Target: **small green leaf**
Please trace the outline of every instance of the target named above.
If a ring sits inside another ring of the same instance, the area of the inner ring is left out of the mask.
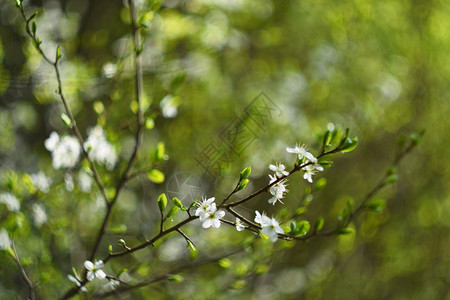
[[[327,182],[326,178],[322,177],[323,178],[318,179],[315,184],[315,190],[321,190],[325,188],[327,183]]]
[[[155,125],[154,120],[151,118],[147,118],[145,122],[145,128],[149,130],[153,129]]]
[[[295,234],[297,228],[296,223],[297,222],[293,221],[290,223],[290,227],[291,233]]]
[[[322,144],[323,149],[325,149],[325,148],[330,146],[330,144],[332,136],[332,132],[329,130],[327,130],[325,134],[323,139]]]
[[[244,170],[240,172],[240,177],[239,181],[243,181],[243,180],[248,178],[251,173],[251,166],[248,167],[244,169]]]
[[[333,162],[331,161],[323,160],[319,160],[318,163],[319,164],[324,168],[328,168],[332,166]]]
[[[248,179],[244,179],[239,185],[237,188],[237,191],[241,191],[242,190],[246,187],[249,182],[249,180]]]
[[[379,198],[371,201],[367,206],[368,209],[374,212],[379,213],[383,211],[386,206],[386,201],[383,199]]]
[[[222,268],[227,269],[231,267],[232,265],[232,263],[230,259],[226,258],[223,258],[219,260],[218,263]]]
[[[122,246],[125,247],[126,245],[126,243],[124,239],[119,239],[118,243]]]
[[[38,14],[38,10],[37,10],[28,18],[27,22],[29,22],[35,18]]]
[[[164,182],[165,178],[164,173],[156,169],[153,169],[148,172],[148,176],[149,180],[153,182],[158,184]]]
[[[58,61],[61,57],[61,52],[60,45],[58,45],[56,51],[56,61]]]
[[[172,282],[177,282],[177,283],[185,281],[184,280],[184,279],[182,275],[176,274],[171,275],[168,279],[168,280]]]
[[[31,25],[31,30],[34,36],[36,34],[37,26],[35,22],[33,21]]]
[[[170,218],[180,210],[180,208],[176,206],[173,206],[169,212],[168,213],[166,217],[166,218]]]
[[[187,240],[187,247],[189,248],[190,254],[190,258],[193,259],[194,259],[198,256],[198,252],[194,245],[191,241]]]
[[[165,209],[167,205],[167,197],[165,193],[162,193],[158,198],[158,205],[159,209],[161,212],[162,213]]]
[[[22,6],[22,1],[24,0],[16,0],[16,7],[21,8]]]
[[[72,124],[71,120],[67,114],[63,113],[61,115],[61,119],[66,126],[71,127],[72,125]]]
[[[348,227],[346,228],[341,228],[337,230],[337,234],[348,234],[353,233],[356,231],[352,228],[348,228]]]
[[[182,211],[186,211],[188,209],[182,204],[181,200],[175,197],[173,198],[172,199],[173,206],[174,204],[175,206],[180,208]]]
[[[358,138],[356,137],[352,139],[348,138],[347,138],[345,142],[339,149],[339,151],[343,153],[352,151],[353,150],[357,147],[358,143]]]
[[[390,184],[395,182],[398,181],[398,176],[397,174],[393,174],[389,176],[388,176],[385,181],[386,184]]]
[[[315,222],[314,227],[315,231],[320,231],[323,227],[324,223],[324,219],[321,217],[319,217]]]
[[[301,221],[297,223],[297,228],[295,232],[295,235],[298,236],[302,236],[306,235],[310,228],[310,223],[308,221],[304,220]]]
[[[111,253],[113,252],[113,249],[111,243],[108,248],[108,252]]]
[[[163,142],[159,142],[156,149],[155,155],[156,159],[160,161],[164,160],[165,150],[165,144]]]

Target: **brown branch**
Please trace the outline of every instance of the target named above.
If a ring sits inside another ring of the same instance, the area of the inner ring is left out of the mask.
[[[27,275],[25,270],[21,263],[16,249],[15,244],[13,239],[11,239],[11,244],[14,255],[13,257],[19,268],[21,274],[28,287],[29,291],[29,296],[31,300],[35,300],[35,296],[33,284]]]

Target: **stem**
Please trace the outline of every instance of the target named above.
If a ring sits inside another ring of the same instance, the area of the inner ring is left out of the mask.
[[[28,276],[27,275],[25,270],[21,263],[16,249],[15,244],[13,239],[11,239],[12,250],[13,250],[14,255],[13,257],[19,268],[21,274],[29,289],[29,296],[31,300],[34,300],[35,298],[34,288],[32,283]]]

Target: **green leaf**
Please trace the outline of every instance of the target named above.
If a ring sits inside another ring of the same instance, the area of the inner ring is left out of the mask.
[[[315,222],[314,227],[315,231],[320,231],[323,227],[324,223],[324,219],[321,217],[319,217]]]
[[[302,236],[306,235],[310,228],[310,223],[308,221],[304,220],[301,221],[297,223],[297,228],[295,232],[295,235],[298,236]]]
[[[191,259],[195,259],[198,255],[198,252],[196,248],[192,242],[188,240],[187,241],[187,245],[190,251],[190,257]]]
[[[122,234],[126,233],[127,229],[127,226],[124,224],[120,224],[113,226],[108,229],[109,232],[117,234]]]
[[[181,200],[175,197],[173,198],[172,199],[173,206],[174,204],[175,206],[180,208],[182,211],[186,211],[188,209],[182,204]]]
[[[248,179],[244,179],[239,185],[237,188],[237,191],[241,191],[242,190],[246,187],[249,182],[249,180]]]
[[[164,173],[156,169],[153,169],[148,172],[148,176],[149,180],[153,182],[158,184],[164,182],[165,178]]]
[[[60,45],[58,45],[56,51],[56,61],[58,61],[61,57],[61,52]]]
[[[72,124],[71,120],[67,114],[63,113],[61,115],[61,119],[66,126],[71,127],[72,125]]]
[[[38,14],[38,10],[37,10],[28,18],[27,22],[29,22],[35,18]]]
[[[33,21],[31,25],[31,30],[34,35],[36,34],[37,26],[35,22]]]
[[[323,178],[318,179],[315,184],[315,190],[321,190],[325,188],[327,183],[327,182],[326,178],[322,177]]]
[[[99,115],[104,112],[105,108],[102,102],[100,101],[95,101],[93,104],[93,108],[95,112]]]
[[[161,213],[166,209],[167,203],[167,197],[165,193],[162,193],[158,198],[158,205],[159,209],[161,212]]]
[[[352,151],[353,150],[357,147],[358,143],[358,138],[356,137],[352,139],[348,138],[346,139],[344,144],[339,148],[339,151],[343,153]]]
[[[21,8],[22,6],[22,1],[24,0],[16,0],[16,7]]]
[[[323,149],[325,149],[325,148],[330,146],[330,144],[332,137],[332,132],[329,130],[327,130],[325,134],[323,139],[322,144]]]
[[[179,283],[184,281],[184,279],[182,275],[176,274],[171,275],[168,279],[168,280],[172,282],[176,282]]]
[[[239,181],[243,181],[243,180],[248,178],[251,173],[251,166],[248,167],[244,169],[244,170],[240,172],[240,177]]]
[[[179,207],[175,206],[174,205],[168,213],[166,217],[166,218],[170,218],[177,213],[180,209]]]
[[[367,208],[372,211],[378,213],[382,212],[386,206],[386,201],[383,199],[380,198],[372,200],[368,205],[367,203]]]
[[[156,149],[155,155],[156,159],[160,161],[164,160],[165,150],[165,144],[163,142],[159,142]]]
[[[297,228],[296,224],[297,225],[295,221],[293,221],[290,223],[290,227],[291,233],[295,234]]]
[[[108,252],[111,253],[113,252],[113,249],[111,243],[108,248]]]
[[[227,269],[231,267],[232,265],[232,263],[230,259],[226,258],[223,258],[219,260],[218,263],[222,268]]]
[[[390,184],[395,182],[398,181],[398,176],[397,174],[393,174],[389,176],[388,176],[385,181],[386,184]]]
[[[332,166],[331,165],[334,163],[331,161],[323,160],[319,160],[318,163],[319,164],[324,168],[328,168]]]
[[[348,227],[346,228],[341,228],[337,230],[337,234],[348,234],[353,233],[356,231],[352,228],[348,228]]]
[[[151,118],[147,118],[145,122],[145,128],[149,130],[153,129],[155,125],[154,120]]]

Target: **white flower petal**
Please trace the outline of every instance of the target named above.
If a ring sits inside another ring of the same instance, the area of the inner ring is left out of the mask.
[[[85,261],[84,264],[85,268],[89,271],[90,271],[94,268],[94,264],[90,261]]]

